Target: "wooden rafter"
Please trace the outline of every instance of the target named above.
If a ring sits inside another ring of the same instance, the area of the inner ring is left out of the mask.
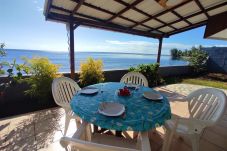
[[[79,13],[75,13],[73,14],[81,17],[83,17],[94,20],[99,22],[106,23],[106,20],[104,20],[90,16],[83,14]],[[52,9],[59,10],[69,14],[73,13],[72,12],[66,9],[53,5],[51,5]],[[159,33],[164,35],[164,33],[161,32]]]
[[[92,5],[86,2],[84,2],[83,5],[88,7],[91,8],[95,9],[102,12],[106,13],[110,15],[114,16],[118,13],[115,13],[105,9]],[[119,17],[120,18],[133,23],[136,24],[137,22],[133,20],[128,18],[121,15],[117,17]],[[153,28],[149,26],[142,24],[140,25],[144,27],[145,27],[151,30],[153,30]],[[79,0],[70,0],[77,3],[79,3]],[[165,34],[163,32],[158,30],[158,32],[160,32],[161,34]]]
[[[133,10],[138,12],[148,17],[152,18],[153,16],[139,9],[134,6],[132,8]],[[117,2],[125,6],[129,6],[129,4],[121,0],[114,0]],[[166,25],[167,24],[163,21],[157,18],[154,18],[154,20],[155,20],[162,23],[162,24]],[[170,25],[171,28],[176,29],[176,28]],[[151,30],[153,29],[149,30],[149,32],[154,30],[156,29]],[[159,31],[158,29],[157,31]]]
[[[207,21],[201,21],[201,22],[194,24],[193,25],[181,28],[176,31],[173,31],[166,34],[170,36],[172,35],[183,32],[189,30],[200,27],[206,25]]]
[[[75,14],[79,9],[84,2],[86,0],[80,0],[78,4],[77,2],[77,4],[73,10],[71,15]]]
[[[193,0],[187,0],[175,6],[165,10],[166,11],[162,11],[162,12],[155,15],[151,17],[149,17],[146,19],[142,21],[135,24],[136,25],[131,26],[131,28],[133,28],[146,22],[154,18],[156,18],[171,11],[180,7],[192,1]]]
[[[194,0],[200,9],[206,16],[208,19],[210,17],[208,13],[206,11],[202,5],[199,1],[200,0]]]
[[[175,11],[175,10],[169,11],[172,13],[176,16],[181,19],[184,20],[187,24],[191,25],[192,23],[187,20],[183,18],[183,16],[181,16],[180,14]],[[165,6],[164,5],[162,5],[163,3],[167,3],[167,0],[163,1],[162,2],[160,0],[155,0],[156,2],[159,3],[161,6],[163,6],[164,8],[169,6],[166,6],[166,4],[165,4]],[[161,3],[160,2],[161,2]]]
[[[206,9],[207,12],[212,10],[216,9],[225,5],[227,5],[227,2],[222,2],[224,3],[221,3],[217,5],[210,7]],[[186,16],[183,18],[186,20],[192,17],[199,15],[203,13],[203,11],[198,11],[200,12],[197,12],[193,14]],[[167,24],[168,27],[170,25],[173,24],[177,23],[183,20],[181,19],[177,19],[179,20],[173,21]],[[165,25],[163,25],[158,27],[155,29],[159,29],[165,27]]]
[[[185,21],[187,24],[192,25],[192,23],[190,22],[178,13],[177,12],[173,10],[172,12],[171,10],[171,12],[183,21]]]
[[[100,19],[87,15],[76,12],[76,13],[73,14],[81,17],[83,17],[97,21],[105,21],[101,19]],[[69,16],[72,12],[71,11],[57,6],[53,5],[52,6],[51,5],[52,9],[59,10],[69,14]]]
[[[49,14],[49,18],[55,20],[59,20],[67,22],[72,19],[73,19],[74,24],[77,24],[92,27],[103,29],[115,31],[126,33],[137,35],[148,37],[157,38],[161,38],[162,36],[163,35],[153,33],[149,33],[147,32],[134,29],[129,29],[126,27],[111,23],[109,23],[99,22],[82,18],[76,17],[71,17],[67,15],[60,14],[52,12],[50,13]]]
[[[117,17],[121,15],[132,8],[144,0],[136,0],[136,1],[126,7],[120,11],[119,12],[108,19],[107,22],[109,22]]]
[[[207,19],[209,16],[208,12],[221,7],[227,5],[227,1],[218,4],[214,6],[208,8],[204,8],[201,3],[197,0],[185,0],[181,3],[172,7],[170,7],[163,11],[157,14],[153,15],[149,14],[142,10],[137,7],[137,3],[138,4],[144,0],[136,0],[130,4],[122,0],[113,0],[126,7],[118,12],[114,12],[92,4],[87,2],[84,0],[70,0],[77,3],[73,11],[63,8],[59,6],[54,6],[52,0],[48,0],[45,13],[46,19],[51,19],[60,21],[65,22],[69,22],[70,18],[69,17],[74,15],[76,17],[73,17],[74,29],[79,25],[81,25],[98,28],[131,34],[143,36],[157,38],[166,37],[185,31],[198,27],[202,26],[207,24],[207,20],[199,22],[195,24],[190,22],[188,19],[195,16],[202,14],[206,14]],[[197,12],[186,16],[182,16],[175,10],[178,8],[183,6],[187,4],[192,1],[195,1],[196,5],[201,9]],[[107,14],[111,16],[108,21],[106,19],[102,19],[97,17],[93,17],[92,15],[88,15],[78,12],[78,10],[81,6],[85,6]],[[146,19],[139,22],[129,18],[122,15],[129,10],[131,9],[139,13],[145,17],[147,17]],[[167,13],[170,12],[177,16],[178,18],[177,20],[169,22],[168,23],[163,20],[158,19],[158,17]],[[120,25],[111,21],[118,17],[134,24],[135,25],[129,27]],[[143,24],[152,19],[164,24],[160,26],[154,28],[147,25]],[[178,29],[172,25],[176,23],[183,21],[189,24],[185,27]],[[167,33],[160,31],[160,29],[167,26],[174,29],[172,31]],[[63,16],[57,13],[53,13],[53,9],[62,11],[67,14]],[[140,25],[150,30],[145,31],[134,28],[139,25]]]

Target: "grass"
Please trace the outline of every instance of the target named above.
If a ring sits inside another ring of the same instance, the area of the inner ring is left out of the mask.
[[[212,81],[200,79],[182,79],[182,82],[181,83],[193,84],[206,86],[218,88],[225,89],[227,89],[227,82],[216,81]]]
[[[226,74],[216,73],[210,73],[205,75],[194,77],[174,77],[164,78],[166,84],[184,83],[191,84],[207,86],[212,87],[223,89],[227,89],[227,76]]]

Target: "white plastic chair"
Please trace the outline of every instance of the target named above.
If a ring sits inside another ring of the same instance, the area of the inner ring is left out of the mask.
[[[137,140],[127,139],[105,134],[99,134],[95,133],[91,135],[91,131],[90,124],[87,124],[89,123],[83,121],[82,125],[80,127],[73,136],[74,137],[62,137],[60,141],[60,143],[66,150],[75,151],[85,151],[83,150],[90,151],[150,151],[150,144],[148,136],[148,132],[141,132],[138,137]]]
[[[205,89],[200,89],[195,91],[188,95],[185,99],[188,103],[188,108],[190,116],[189,118],[183,118],[175,117],[176,119],[172,119],[167,121],[164,126],[166,132],[165,136],[162,150],[165,151],[169,150],[170,144],[173,137],[176,132],[179,135],[188,136],[190,139],[192,143],[192,147],[193,151],[198,151],[199,149],[199,143],[200,137],[204,129],[204,128],[209,127],[215,125],[222,116],[226,108],[226,104],[227,98],[225,94],[225,93],[220,90],[212,88],[203,88]]]
[[[71,119],[75,119],[76,121],[77,126],[79,126],[79,122],[80,118],[73,113],[70,106],[70,102],[72,98],[76,93],[78,91],[81,89],[76,82],[69,78],[65,77],[61,77],[53,80],[52,87],[52,91],[53,97],[57,105],[61,106],[65,111],[65,116],[66,114],[65,121],[64,136],[65,136]]]
[[[148,81],[144,75],[138,72],[130,72],[126,74],[121,78],[120,82],[125,83],[130,83],[139,85],[148,87]]]

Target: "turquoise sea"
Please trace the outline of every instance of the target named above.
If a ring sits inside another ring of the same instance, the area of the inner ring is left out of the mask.
[[[92,57],[95,59],[102,59],[104,64],[104,70],[121,69],[127,69],[131,66],[136,66],[139,64],[144,64],[155,63],[157,55],[151,54],[138,54],[126,53],[100,52],[75,52],[75,65],[76,71],[79,71],[79,65],[81,61],[85,61],[87,57]],[[6,51],[7,55],[4,57],[0,59],[4,61],[8,61],[12,62],[13,58],[14,60],[15,58],[17,63],[23,63],[23,62],[20,57],[24,57],[31,58],[35,56],[48,57],[53,63],[61,65],[60,70],[60,72],[68,72],[70,71],[69,60],[69,56],[67,52],[57,52],[47,51],[33,50],[11,49],[6,49]],[[181,65],[185,65],[189,64],[185,61],[181,60],[175,60],[170,57],[172,56],[166,55],[162,55],[161,58],[161,66],[170,66]]]

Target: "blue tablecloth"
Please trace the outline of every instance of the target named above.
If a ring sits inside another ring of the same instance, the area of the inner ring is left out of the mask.
[[[92,95],[84,95],[79,93],[74,96],[71,102],[71,107],[75,114],[76,114],[84,120],[88,122],[92,123],[103,128],[121,131],[129,130],[136,131],[147,131],[153,128],[163,125],[166,120],[171,118],[171,112],[169,102],[165,96],[163,96],[163,100],[161,102],[157,102],[149,100],[143,97],[143,92],[148,91],[152,91],[157,92],[152,89],[147,87],[140,87],[139,90],[133,90],[131,96],[124,97],[122,96],[118,96],[116,92],[119,88],[123,88],[125,84],[121,83],[110,82],[108,83],[100,83],[91,86],[96,87],[100,89],[99,93]],[[109,117],[102,115],[97,112],[100,102],[104,102],[106,101],[117,102],[125,105],[126,109],[126,114],[125,118],[119,117]]]

